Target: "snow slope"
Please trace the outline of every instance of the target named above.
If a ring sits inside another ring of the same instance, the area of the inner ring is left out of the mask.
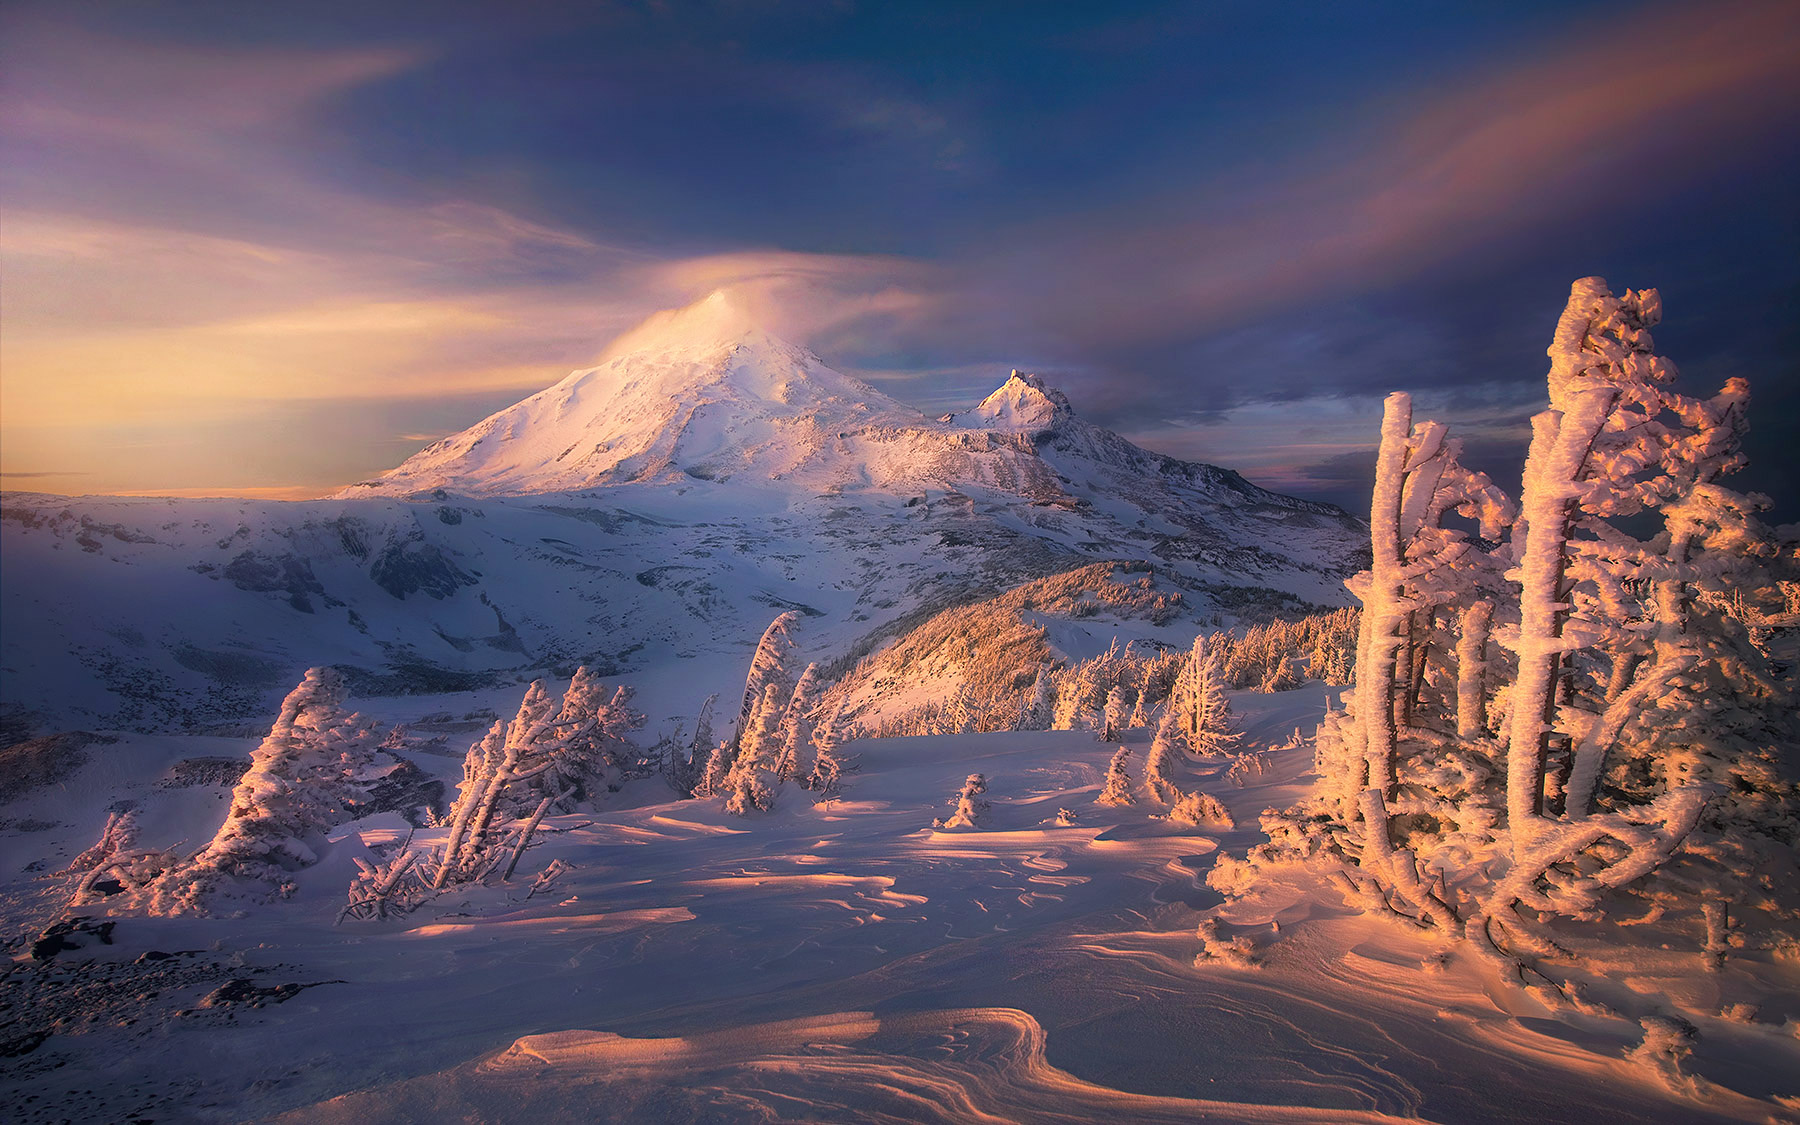
[[[1255,842],[1257,810],[1290,803],[1306,782],[1309,746],[1269,752],[1264,773],[1239,790],[1212,765],[1187,766],[1181,781],[1220,795],[1242,827],[1229,833],[1175,832],[1148,802],[1117,809],[1093,804],[1112,747],[1073,731],[863,741],[844,799],[816,807],[791,787],[766,817],[729,818],[712,802],[669,802],[655,782],[632,783],[619,809],[558,819],[513,884],[466,890],[391,923],[333,926],[354,857],[399,840],[407,830],[392,814],[345,826],[292,900],[243,919],[117,919],[111,940],[7,971],[14,1037],[49,1032],[26,1052],[0,1058],[9,1121],[104,1120],[481,1121],[1086,1121],[1090,1120],[1615,1122],[1791,1120],[1800,1094],[1800,965],[1749,952],[1706,975],[1694,936],[1646,924],[1587,963],[1617,975],[1604,997],[1615,1014],[1552,1012],[1471,957],[1443,953],[1385,921],[1349,913],[1307,875],[1221,917],[1221,936],[1254,946],[1261,969],[1205,959],[1195,926],[1219,905],[1204,876],[1216,857]],[[222,813],[224,789],[158,787],[176,757],[230,752],[221,740],[129,736],[68,782],[9,805],[7,816],[57,822],[49,829],[0,831],[9,938],[46,913],[59,884],[40,878],[92,841],[109,800],[137,800],[159,839],[205,839]],[[1323,709],[1322,687],[1233,697],[1254,748],[1276,744]],[[1651,1060],[1631,1058],[1650,1015],[1685,1018],[1699,1030],[1685,1077],[1668,1084]],[[986,830],[934,831],[927,826],[971,769],[985,772],[993,807]],[[574,866],[534,894],[531,881],[555,859]],[[452,778],[457,758],[422,754],[421,762]]]

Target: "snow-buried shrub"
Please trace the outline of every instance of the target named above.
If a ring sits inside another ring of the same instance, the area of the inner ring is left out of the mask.
[[[1653,353],[1649,331],[1661,314],[1655,290],[1614,297],[1598,277],[1576,282],[1550,348],[1550,409],[1536,417],[1518,505],[1458,461],[1459,445],[1439,422],[1413,422],[1408,395],[1390,395],[1384,417],[1370,520],[1373,566],[1349,582],[1364,607],[1348,709],[1327,716],[1317,735],[1318,786],[1311,800],[1263,819],[1272,843],[1252,850],[1247,865],[1220,860],[1208,882],[1229,895],[1254,886],[1259,868],[1300,859],[1331,873],[1352,903],[1410,919],[1517,965],[1558,948],[1538,927],[1559,917],[1600,920],[1627,906],[1632,917],[1686,914],[1710,963],[1745,941],[1779,942],[1793,927],[1799,829],[1795,784],[1778,774],[1779,748],[1796,744],[1792,682],[1779,677],[1753,629],[1784,612],[1793,559],[1751,515],[1758,503],[1715,482],[1738,467],[1747,387],[1735,378],[1709,400],[1673,391],[1674,367]]]

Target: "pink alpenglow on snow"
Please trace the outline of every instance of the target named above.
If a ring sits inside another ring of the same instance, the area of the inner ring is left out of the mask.
[[[1085,422],[1040,380],[1018,376],[975,410],[938,422],[871,419],[823,394],[811,361],[710,305],[658,320],[558,405],[542,399],[350,499],[295,508],[24,508],[7,521],[9,615],[68,686],[61,705],[107,729],[31,736],[4,749],[1,887],[17,953],[0,1073],[20,1121],[213,1117],[266,1120],[1175,1121],[1770,1121],[1800,1109],[1800,997],[1792,669],[1800,658],[1800,553],[1724,482],[1739,459],[1746,388],[1692,398],[1653,351],[1654,293],[1614,295],[1595,278],[1576,285],[1552,345],[1551,391],[1517,500],[1464,464],[1457,435],[1389,397],[1367,525],[1203,466],[1158,459]],[[583,396],[650,408],[666,390],[687,404],[608,453],[567,440],[613,420]],[[106,628],[51,630],[12,584],[20,573],[37,596],[105,607]],[[159,588],[205,592],[182,623],[157,617]],[[1370,540],[1364,567],[1349,566],[1348,530]],[[573,467],[530,460],[559,441]]]

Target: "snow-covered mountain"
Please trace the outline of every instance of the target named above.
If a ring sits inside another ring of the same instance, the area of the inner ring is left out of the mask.
[[[6,710],[27,728],[211,729],[261,717],[309,665],[344,666],[358,695],[474,688],[586,662],[639,684],[652,717],[690,713],[705,691],[726,689],[771,616],[798,608],[812,656],[864,651],[941,609],[1100,560],[1141,560],[1186,594],[1187,613],[1260,614],[1295,603],[1338,604],[1367,544],[1358,522],[1336,508],[1269,493],[1228,470],[1161,457],[1080,419],[1062,394],[1019,372],[973,409],[932,421],[759,328],[722,295],[656,318],[615,344],[601,363],[426,449],[384,476],[315,502],[6,496],[1,524]]]
[[[393,470],[336,494],[342,500],[368,497],[507,496],[573,492],[631,483],[687,483],[744,477],[782,482],[792,491],[816,494],[937,488],[991,490],[1041,502],[1077,503],[1084,490],[1117,493],[1142,505],[1155,505],[1151,494],[1181,492],[1183,502],[1334,517],[1339,510],[1258,489],[1233,472],[1155,455],[1077,417],[1068,399],[1036,376],[1017,372],[972,410],[931,421],[866,384],[827,367],[815,354],[768,334],[723,291],[686,308],[660,314],[612,345],[605,360],[426,448]]]
[[[580,371],[461,432],[434,443],[378,479],[339,492],[344,499],[373,495],[408,496],[440,490],[466,496],[518,495],[573,491],[630,482],[717,478],[748,470],[776,478],[844,458],[846,433],[919,424],[919,413],[830,368],[814,355],[761,330],[723,291],[687,308],[659,314],[614,344],[601,365]]]

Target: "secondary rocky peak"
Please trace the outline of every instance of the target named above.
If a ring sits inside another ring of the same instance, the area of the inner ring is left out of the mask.
[[[1053,428],[1074,414],[1067,397],[1060,391],[1048,386],[1040,376],[1013,370],[1008,380],[981,402],[966,419],[968,424],[1008,430],[1039,431]]]

